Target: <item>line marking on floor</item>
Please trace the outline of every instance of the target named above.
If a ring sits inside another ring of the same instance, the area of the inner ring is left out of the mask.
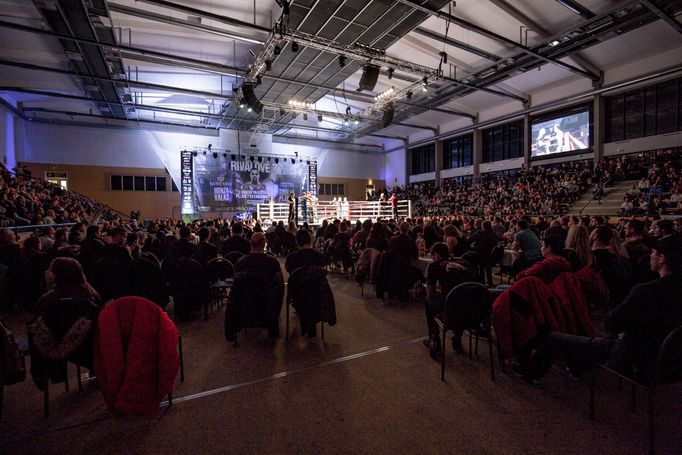
[[[271,380],[283,378],[323,367],[337,364],[357,359],[376,354],[419,342],[427,338],[424,337],[415,338],[416,339],[407,340],[354,354],[349,355],[288,371],[277,373],[270,376],[254,380],[226,386],[180,397],[173,398],[173,406],[177,403],[189,401],[226,392],[241,388],[247,386],[257,384]],[[17,436],[1,442],[0,447],[5,447],[14,445],[20,441],[29,438],[35,438],[48,433],[61,431],[110,419],[112,415],[107,415],[84,421],[77,421],[48,428],[42,431],[31,432],[31,433]],[[169,408],[167,399],[160,404],[160,408]]]

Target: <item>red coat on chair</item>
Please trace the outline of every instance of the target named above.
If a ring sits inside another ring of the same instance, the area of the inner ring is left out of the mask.
[[[590,316],[588,303],[582,288],[581,283],[574,273],[566,272],[557,276],[549,285],[551,291],[560,307],[566,323],[566,328],[565,333],[575,334],[589,336],[593,336],[595,331]]]
[[[179,366],[178,343],[178,332],[174,324],[163,311],[154,303],[141,297],[123,297],[107,305],[99,315],[99,332],[95,345],[94,368],[106,402],[113,413],[118,415],[133,414],[141,414],[152,418],[157,414],[161,400],[171,392]]]
[[[559,330],[552,303],[552,295],[546,284],[540,279],[536,277],[527,277],[515,283],[495,300],[493,307],[493,324],[500,348],[506,358],[511,359],[514,354],[514,349],[525,348],[540,332],[538,327],[543,326],[549,331],[555,331]]]

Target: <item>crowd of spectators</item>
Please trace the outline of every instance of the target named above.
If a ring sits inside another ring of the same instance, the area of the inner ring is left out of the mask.
[[[99,219],[110,221],[118,218],[106,206],[82,195],[65,190],[60,187],[45,180],[33,178],[25,166],[16,168],[16,175],[12,175],[4,166],[0,165],[0,226],[18,226],[86,222],[93,223]]]
[[[440,187],[436,187],[430,182],[395,188],[391,191],[397,193],[399,199],[408,199],[412,201],[413,214],[420,216],[439,216],[457,214],[468,216],[491,216],[512,215],[522,210],[525,214],[542,215],[552,215],[561,214],[567,204],[574,202],[589,188],[593,178],[592,161],[563,163],[556,166],[536,166],[516,171],[482,174],[479,179],[444,179]]]

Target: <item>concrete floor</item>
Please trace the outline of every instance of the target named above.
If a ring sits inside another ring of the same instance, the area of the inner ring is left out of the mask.
[[[30,380],[5,388],[5,407],[0,429],[0,453],[371,453],[562,454],[637,454],[646,452],[646,427],[644,395],[639,393],[639,413],[629,413],[629,389],[619,392],[612,377],[600,376],[596,420],[588,420],[588,382],[572,383],[559,368],[552,370],[539,387],[498,371],[495,384],[490,379],[486,344],[482,346],[480,359],[448,354],[445,384],[439,380],[440,365],[432,360],[420,342],[425,332],[423,308],[415,303],[404,307],[387,306],[371,296],[367,286],[364,299],[354,281],[335,274],[329,278],[337,301],[338,325],[326,329],[326,341],[301,339],[298,329],[288,345],[282,339],[272,346],[264,330],[241,334],[239,347],[223,340],[223,309],[212,314],[209,320],[178,324],[184,339],[186,381],[176,384],[173,407],[163,407],[152,421],[139,417],[111,418],[94,381],[87,383],[84,392],[75,390],[75,367],[71,367],[72,391],[66,394],[62,385],[51,386],[51,417],[42,418],[42,395]],[[676,388],[662,388],[659,394],[658,453],[682,453],[682,436],[678,428],[682,407]]]

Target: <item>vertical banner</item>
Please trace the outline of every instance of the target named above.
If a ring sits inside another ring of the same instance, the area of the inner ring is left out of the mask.
[[[194,196],[193,173],[193,155],[191,151],[185,150],[181,152],[181,214],[191,214],[195,213],[194,206]]]
[[[308,166],[309,175],[308,180],[308,190],[312,195],[318,197],[317,170],[317,160],[312,160]]]

